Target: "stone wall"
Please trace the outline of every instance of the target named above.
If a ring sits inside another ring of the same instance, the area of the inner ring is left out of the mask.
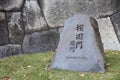
[[[119,40],[120,42],[120,22],[119,24],[120,18],[120,12],[119,14],[120,6],[120,1],[118,0],[0,0],[0,58],[13,55],[27,53],[31,53],[44,51],[55,50],[57,47],[59,40],[60,34],[62,31],[64,25],[64,21],[70,17],[74,15],[79,13],[84,14],[95,17],[98,21],[101,34],[105,50],[106,49],[120,50],[120,45],[118,41]],[[107,37],[106,37],[109,33],[110,35],[111,36]],[[106,20],[107,24],[103,22]],[[116,36],[117,33],[117,38]]]

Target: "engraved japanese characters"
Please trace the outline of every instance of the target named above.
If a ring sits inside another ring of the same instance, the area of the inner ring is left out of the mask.
[[[65,22],[65,24],[63,32],[61,34],[59,44],[55,55],[51,65],[51,68],[63,69],[68,70],[74,71],[89,72],[103,72],[105,71],[104,64],[105,63],[104,59],[104,55],[103,48],[100,35],[99,32],[98,26],[96,20],[93,18],[85,15],[79,14],[72,17]]]

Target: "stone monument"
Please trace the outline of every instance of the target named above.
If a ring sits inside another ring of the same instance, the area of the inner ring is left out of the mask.
[[[60,40],[58,47],[56,51],[56,55],[55,55],[51,65],[52,70],[53,69],[61,69],[74,71],[87,72],[104,72],[105,70],[104,66],[105,62],[104,57],[104,52],[102,44],[101,39],[99,32],[97,21],[93,18],[85,15],[79,14],[77,15],[76,15],[66,21],[65,24],[63,32],[61,33]]]

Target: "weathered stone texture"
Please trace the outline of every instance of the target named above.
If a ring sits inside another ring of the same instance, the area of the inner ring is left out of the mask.
[[[120,0],[116,0],[117,12],[120,11]]]
[[[37,0],[26,0],[25,5],[23,11],[23,19],[25,28],[25,32],[27,33],[36,31],[40,31],[46,29],[48,27],[44,17],[40,8],[37,2]]]
[[[54,50],[57,48],[59,37],[59,32],[55,29],[46,31],[39,32],[35,32],[30,34],[26,34],[24,40],[23,41],[22,48],[24,53],[28,53],[41,52],[45,51]]]
[[[116,7],[117,1],[118,0],[50,0],[52,1],[46,0],[39,0],[39,2],[43,9],[43,11],[49,26],[52,27],[63,26],[64,21],[75,14],[81,13],[84,14],[96,17],[107,16],[105,15],[110,15],[117,11],[117,5]]]
[[[58,28],[60,34],[61,34],[64,28],[65,27],[60,27],[62,28]]]
[[[7,23],[6,22],[5,13],[0,13],[0,46],[8,44],[8,34]]]
[[[41,0],[43,1],[39,0],[43,8],[43,11],[44,13],[49,26],[52,27],[63,26],[64,21],[71,16],[74,16],[72,15],[76,14],[80,12],[83,13],[87,13],[88,15],[89,11],[88,9],[95,10],[97,9],[92,9],[93,7],[90,7],[91,4],[92,6],[94,3],[94,2],[89,5],[88,4],[86,1],[82,0],[50,0],[52,1],[46,0]],[[93,15],[97,15],[94,13],[93,13]],[[91,8],[87,8],[89,7]],[[92,11],[94,12],[96,11]]]
[[[17,55],[22,53],[21,48],[21,46],[19,45],[7,44],[9,45],[1,46],[0,47],[0,58],[2,58],[10,56]]]
[[[84,15],[79,14],[72,17],[66,21],[63,31],[60,37],[60,41],[55,55],[51,65],[51,68],[55,69],[53,68],[68,70],[74,71],[87,72],[103,72],[105,71],[104,64],[105,63],[104,56],[104,52],[102,44],[101,39],[99,32],[97,21],[94,18]]]
[[[0,11],[21,11],[22,5],[23,7],[23,1],[25,0],[0,0]]]
[[[120,43],[120,12],[116,14],[115,14],[110,17],[113,24],[113,26],[117,35],[119,41]]]
[[[98,12],[99,16],[101,16],[110,15],[114,13],[115,12],[117,12],[117,8],[116,3],[117,5],[117,0],[97,0],[98,2],[98,8],[99,14]]]
[[[12,13],[13,12],[9,13],[11,12],[7,13],[8,24],[9,34],[9,42],[12,44],[21,44],[23,40],[24,35],[24,31],[23,24],[22,17],[20,12]]]
[[[99,25],[99,29],[100,31],[101,37],[103,44],[105,50],[120,50],[120,46],[117,36],[116,36],[114,28],[109,17],[107,18],[97,19]],[[117,31],[119,30],[118,28]],[[114,19],[114,21],[115,21],[115,20]],[[117,28],[117,27],[116,26],[116,28]]]

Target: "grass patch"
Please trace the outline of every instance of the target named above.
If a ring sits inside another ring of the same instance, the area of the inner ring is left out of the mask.
[[[54,52],[41,53],[37,53],[33,55],[29,54],[25,55],[15,56],[3,59],[0,59],[0,80],[120,80],[120,52],[118,51],[105,51],[106,63],[107,68],[105,73],[87,73],[75,72],[63,70],[51,70],[49,67],[54,54]]]

